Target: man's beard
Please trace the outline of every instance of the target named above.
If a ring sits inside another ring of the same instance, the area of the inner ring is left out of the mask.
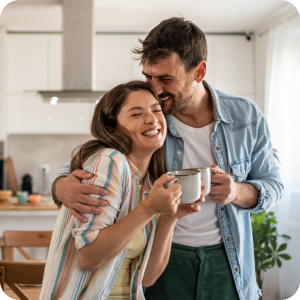
[[[188,105],[191,101],[193,97],[194,93],[194,88],[190,95],[182,99],[176,101],[175,97],[174,96],[169,94],[173,99],[173,103],[170,106],[167,112],[163,111],[164,114],[166,115],[170,115],[175,113],[179,111]],[[162,109],[164,106],[164,104],[162,100]]]

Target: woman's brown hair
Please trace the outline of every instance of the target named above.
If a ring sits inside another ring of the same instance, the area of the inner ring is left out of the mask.
[[[95,140],[90,140],[84,144],[74,149],[72,154],[71,171],[72,172],[77,169],[83,169],[84,162],[92,155],[103,148],[112,148],[117,150],[124,154],[129,154],[133,148],[133,144],[130,138],[125,134],[109,129],[114,129],[118,123],[118,116],[127,99],[128,95],[133,92],[144,90],[150,92],[159,103],[160,101],[158,97],[151,85],[142,81],[130,81],[130,82],[116,86],[105,94],[98,103],[95,108],[94,114],[91,123],[91,133]],[[165,156],[164,145],[153,153],[148,170],[152,180],[156,180],[163,174],[166,172]]]

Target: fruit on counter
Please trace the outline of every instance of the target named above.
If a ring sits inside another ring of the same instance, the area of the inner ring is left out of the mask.
[[[42,196],[39,194],[30,194],[28,197],[29,202],[32,203],[40,203],[42,199]]]

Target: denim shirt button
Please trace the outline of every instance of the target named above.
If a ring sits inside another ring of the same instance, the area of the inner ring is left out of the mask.
[[[217,150],[221,149],[217,146],[216,149]]]
[[[221,207],[221,211],[224,211],[224,207]]]
[[[238,270],[237,266],[235,269],[236,273]]]
[[[228,236],[227,241],[231,241],[231,238],[229,237]]]
[[[179,151],[176,153],[179,155],[181,155],[181,152]]]

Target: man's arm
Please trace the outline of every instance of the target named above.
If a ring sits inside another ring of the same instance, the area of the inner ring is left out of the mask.
[[[211,166],[211,171],[218,173],[212,177],[212,183],[216,183],[219,185],[211,187],[211,192],[209,195],[210,199],[222,205],[228,204],[232,202],[232,203],[243,208],[250,208],[255,207],[258,203],[259,192],[252,184],[246,183],[235,182],[230,176],[217,166]]]
[[[70,175],[70,161],[62,167],[55,173],[52,176],[50,180],[50,191],[55,202],[59,207],[62,203],[69,209],[76,219],[84,223],[88,222],[87,218],[82,215],[82,213],[93,214],[100,214],[102,210],[97,207],[103,207],[107,205],[106,201],[93,197],[89,196],[90,194],[97,195],[105,195],[109,192],[107,190],[97,186],[85,184],[81,184],[81,179],[91,179],[94,175],[84,170],[75,170]]]
[[[222,170],[216,166],[212,166],[210,170],[220,173],[213,176],[211,181],[214,183],[219,183],[219,186],[212,187],[210,198],[216,202],[225,205],[231,202],[251,213],[269,209],[271,207],[277,204],[281,197],[283,185],[280,179],[279,168],[273,154],[273,150],[271,142],[270,135],[267,123],[264,117],[259,110],[261,118],[257,130],[257,134],[254,148],[251,154],[251,169],[244,183],[234,182],[230,175],[227,174]]]

